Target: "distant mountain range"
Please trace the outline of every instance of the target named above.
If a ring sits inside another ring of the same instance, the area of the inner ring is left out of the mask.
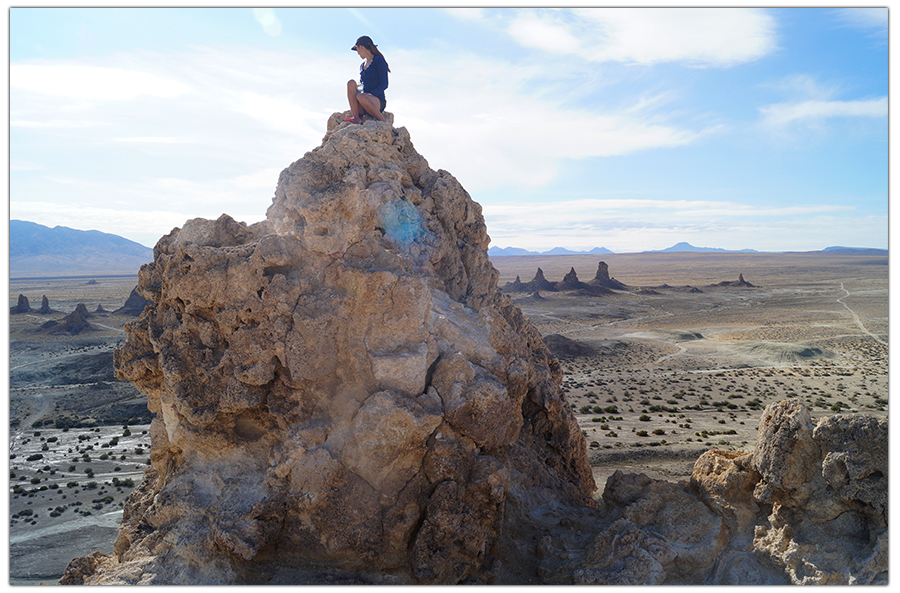
[[[598,247],[588,251],[574,251],[559,247],[543,252],[531,251],[515,247],[500,248],[492,246],[488,251],[489,256],[540,255],[610,254],[615,253],[605,248]],[[752,249],[730,250],[721,248],[703,247],[697,247],[685,242],[680,242],[666,249],[645,251],[641,253],[766,253]],[[883,249],[865,248],[856,248],[837,246],[832,246],[819,251],[797,252],[790,253],[820,253],[827,252],[832,254],[849,255],[887,255],[888,251]]]
[[[93,230],[86,231],[57,226],[52,228],[28,221],[10,220],[9,229],[10,277],[85,275],[105,273],[114,274],[137,273],[141,265],[153,261],[153,249],[116,235]]]
[[[589,251],[574,251],[561,247],[557,247],[544,252],[531,251],[515,247],[499,248],[495,246],[489,248],[488,252],[489,256],[502,256],[525,255],[565,255],[588,254],[612,254],[613,252],[605,248],[597,247]]]

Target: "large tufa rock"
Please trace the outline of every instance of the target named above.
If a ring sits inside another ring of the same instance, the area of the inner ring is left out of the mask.
[[[146,306],[152,305],[152,301],[148,300],[138,293],[136,286],[131,292],[122,307],[112,312],[115,314],[123,314],[137,317],[141,314]]]
[[[611,288],[622,290],[627,289],[625,285],[608,277],[608,267],[604,262],[600,262],[597,277],[591,281],[586,283],[579,280],[573,266],[560,282],[552,282],[546,279],[543,271],[539,266],[533,279],[527,283],[522,283],[519,275],[514,282],[507,282],[503,290],[509,292],[531,292],[536,294],[540,291],[551,292],[565,292],[579,296],[601,296],[609,294],[613,294]],[[603,274],[606,280],[599,280]]]
[[[32,312],[33,310],[30,306],[29,301],[25,295],[19,293],[17,301],[17,305],[10,307],[10,314],[19,314]]]
[[[151,466],[125,506],[114,557],[81,561],[67,578],[81,583],[189,583],[314,582],[317,571],[343,572],[351,582],[446,583],[490,579],[508,504],[590,504],[594,485],[583,438],[560,388],[561,370],[535,329],[497,288],[497,275],[486,255],[489,239],[480,209],[450,173],[432,170],[414,148],[405,129],[375,122],[344,124],[335,114],[322,144],[282,172],[266,221],[249,226],[222,215],[217,221],[192,219],[156,243],[154,261],[141,269],[137,291],[151,302],[127,328],[128,342],[114,354],[117,377],[131,381],[148,396],[148,407],[157,414],[151,427]]]
[[[614,278],[611,278],[609,274],[608,265],[603,261],[598,262],[598,269],[594,277],[588,284],[609,289],[622,290],[626,290],[628,287]]]
[[[61,334],[76,335],[88,331],[94,331],[96,328],[89,323],[88,318],[93,316],[87,309],[85,304],[79,303],[73,312],[67,315],[60,321],[51,320],[41,325],[42,329],[47,329],[52,334]]]

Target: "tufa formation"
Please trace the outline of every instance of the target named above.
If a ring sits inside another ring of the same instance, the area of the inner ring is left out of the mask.
[[[497,275],[486,255],[489,240],[480,208],[449,172],[432,170],[414,148],[405,129],[382,123],[348,124],[335,113],[322,144],[282,172],[265,221],[249,226],[223,215],[217,220],[192,219],[157,242],[153,262],[141,268],[137,292],[150,303],[127,328],[128,342],[115,353],[116,374],[146,392],[153,419],[150,469],[126,504],[113,557],[99,553],[74,560],[61,582],[95,584],[310,583],[323,571],[360,583],[430,583],[491,582],[500,568],[500,540],[510,507],[529,514],[540,505],[590,505],[595,487],[582,435],[560,388],[561,369],[534,328],[497,288]]]
[[[762,414],[755,451],[706,451],[695,464],[691,482],[669,483],[638,474],[614,473],[598,500],[582,436],[560,388],[561,369],[535,329],[497,288],[497,274],[487,259],[488,236],[479,207],[448,172],[432,170],[414,149],[405,129],[382,123],[346,124],[334,113],[322,144],[282,172],[266,221],[248,226],[223,215],[217,221],[193,219],[157,242],[152,263],[142,267],[137,291],[151,303],[127,326],[128,342],[115,353],[116,374],[146,392],[151,412],[151,465],[127,501],[112,556],[98,551],[71,561],[60,584],[692,584],[875,584],[887,582],[887,421],[863,416],[833,416],[814,423],[798,399],[773,404]]]

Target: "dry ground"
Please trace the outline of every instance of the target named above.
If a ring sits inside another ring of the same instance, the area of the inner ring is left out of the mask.
[[[10,315],[10,372],[9,495],[10,583],[16,584],[56,583],[69,559],[98,550],[111,551],[122,514],[122,502],[140,480],[149,457],[149,414],[146,409],[146,399],[129,384],[118,381],[113,376],[112,351],[125,341],[124,325],[134,317],[102,313],[90,318],[91,330],[74,335],[54,335],[40,327],[49,320],[60,320],[82,302],[94,313],[99,305],[109,312],[122,306],[137,282],[136,276],[110,277],[68,279],[10,280],[10,307],[16,304],[19,293],[27,296],[33,309],[40,309],[42,295],[47,295],[53,314],[32,313]]]
[[[559,334],[595,348],[595,355],[560,359],[565,370],[564,389],[585,434],[600,496],[607,477],[617,469],[669,480],[686,479],[697,456],[708,448],[753,448],[760,411],[770,402],[800,396],[816,417],[838,413],[887,415],[888,383],[887,350],[888,312],[887,257],[786,254],[629,254],[600,256],[502,257],[491,260],[501,273],[500,286],[520,275],[523,282],[530,281],[539,265],[549,280],[558,281],[574,266],[582,282],[592,279],[601,259],[610,265],[610,274],[630,288],[602,298],[543,292],[541,301],[520,293],[510,295],[544,335]],[[71,558],[97,550],[111,551],[121,513],[121,503],[140,478],[147,459],[146,398],[112,376],[111,353],[126,338],[122,328],[131,317],[107,314],[89,319],[95,330],[74,336],[48,334],[39,327],[49,319],[59,320],[83,302],[91,312],[99,305],[110,311],[121,307],[136,282],[136,277],[68,279],[10,280],[10,307],[22,292],[34,309],[46,293],[56,314],[10,315],[10,577],[13,584],[53,583]],[[710,288],[706,285],[737,279],[740,273],[758,289]],[[654,289],[655,295],[639,288],[666,284],[677,288]],[[685,285],[697,287],[703,292],[686,292]]]
[[[816,418],[834,413],[888,415],[888,257],[811,254],[675,254],[586,256],[520,256],[492,258],[502,286],[519,275],[523,283],[531,280],[539,266],[549,281],[560,281],[573,266],[582,282],[594,278],[599,260],[608,263],[610,275],[630,288],[601,298],[545,291],[538,300],[524,293],[508,293],[544,335],[559,334],[595,348],[594,356],[560,357],[565,373],[564,388],[585,435],[600,495],[607,477],[617,469],[641,472],[670,481],[689,477],[694,460],[708,448],[753,449],[760,412],[771,402],[799,396]],[[714,287],[720,282],[737,280],[740,273],[756,288]],[[688,292],[684,286],[695,287],[702,292]]]

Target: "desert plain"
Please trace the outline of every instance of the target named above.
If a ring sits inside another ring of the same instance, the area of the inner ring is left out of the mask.
[[[607,477],[618,469],[673,481],[687,479],[696,458],[706,449],[753,449],[759,416],[766,405],[787,398],[801,398],[815,418],[836,414],[888,415],[888,257],[884,255],[841,255],[824,252],[807,254],[659,253],[555,256],[508,256],[491,258],[503,287],[517,277],[528,283],[539,266],[548,280],[558,283],[573,268],[583,283],[593,278],[601,260],[624,288],[600,296],[577,291],[507,292],[544,336],[563,336],[550,340],[564,372],[563,387],[583,432],[600,497]],[[69,559],[98,550],[111,552],[125,498],[139,482],[149,456],[149,416],[144,395],[113,377],[112,352],[125,341],[124,325],[135,317],[111,312],[122,306],[138,279],[128,275],[87,278],[10,279],[10,307],[24,294],[36,310],[47,295],[52,313],[29,312],[10,316],[10,580],[12,584],[55,583]],[[41,326],[73,312],[79,303],[87,306],[91,328],[74,335],[54,333]],[[740,275],[752,286],[734,286]]]

